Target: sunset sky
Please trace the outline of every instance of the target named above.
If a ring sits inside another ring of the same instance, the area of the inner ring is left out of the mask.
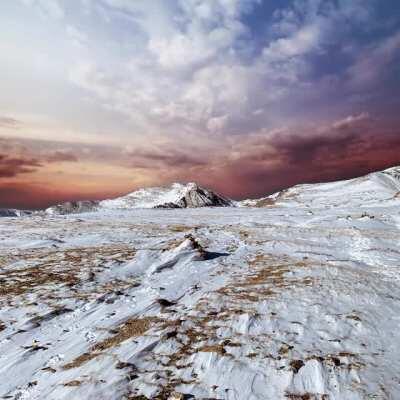
[[[36,208],[71,199],[99,199],[123,194],[141,187],[193,181],[236,199],[261,196],[298,183],[325,181],[352,177],[400,163],[400,0],[1,0],[0,10],[0,207]]]

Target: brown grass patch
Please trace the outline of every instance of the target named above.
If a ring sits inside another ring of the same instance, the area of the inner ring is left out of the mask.
[[[296,271],[297,269],[309,266],[304,261],[291,263],[289,260],[285,263],[286,259],[279,259],[263,254],[258,254],[248,263],[250,272],[237,282],[228,285],[219,289],[216,292],[223,295],[228,296],[238,301],[257,302],[270,297],[277,295],[284,290],[292,289],[298,286],[310,286],[314,284],[314,280],[310,277],[298,277],[288,274]],[[277,260],[284,263],[277,264]]]
[[[291,360],[289,364],[294,373],[297,374],[300,369],[305,365],[303,361],[301,360]]]
[[[211,352],[216,353],[220,355],[224,355],[227,353],[223,345],[219,344],[217,345],[207,345],[202,347],[197,350],[199,352]]]
[[[105,268],[105,263],[120,263],[133,258],[136,251],[129,246],[123,245],[109,245],[107,246],[93,247],[69,249],[65,250],[53,250],[41,249],[27,250],[20,254],[13,255],[7,259],[7,264],[24,261],[26,266],[23,268],[11,268],[0,273],[0,297],[20,295],[31,291],[35,288],[51,285],[54,292],[54,285],[60,285],[72,288],[84,281],[94,281],[95,273]]]
[[[157,321],[157,319],[149,317],[140,319],[132,318],[128,320],[113,330],[114,335],[96,344],[91,348],[90,352],[82,354],[69,363],[65,364],[63,368],[65,369],[69,369],[78,367],[90,360],[100,355],[104,351],[119,345],[123,342],[131,338],[143,335],[151,326],[153,322]]]
[[[79,281],[76,274],[65,272],[52,272],[47,270],[53,266],[47,264],[42,265],[12,272],[6,274],[7,279],[2,278],[2,283],[0,287],[0,296],[11,295],[18,295],[29,291],[38,286],[50,285],[55,283],[60,284],[64,284],[72,286],[76,285]],[[0,274],[1,279],[5,274]]]
[[[74,380],[67,382],[63,384],[63,386],[70,387],[77,387],[81,385],[82,383],[81,381],[77,380]]]
[[[255,207],[260,207],[258,208],[272,206],[276,205],[277,202],[286,200],[291,199],[295,199],[297,195],[294,190],[288,189],[284,189],[279,192],[278,195],[273,198],[269,197],[260,200],[256,203]]]
[[[255,205],[255,207],[262,208],[262,207],[266,207],[275,205],[276,201],[275,199],[270,198],[266,198],[258,201],[257,202]]]
[[[195,227],[184,225],[171,225],[167,228],[173,232],[185,232],[194,228]]]
[[[347,315],[346,318],[349,319],[354,320],[360,322],[361,320],[361,318],[356,315]]]

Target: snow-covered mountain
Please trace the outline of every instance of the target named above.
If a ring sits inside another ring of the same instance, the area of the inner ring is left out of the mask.
[[[187,208],[210,207],[265,207],[277,204],[284,205],[303,204],[307,205],[334,206],[349,205],[370,206],[392,201],[397,202],[400,195],[400,167],[394,167],[378,172],[374,172],[364,176],[348,180],[325,183],[297,185],[265,197],[257,199],[249,199],[241,201],[234,201],[207,189],[201,187],[194,183],[183,184],[175,183],[166,187],[159,187],[143,188],[118,198],[99,201],[82,201],[68,202],[49,207],[45,212],[51,215],[68,214],[106,210],[119,210],[139,208]]]
[[[327,183],[297,185],[273,194],[269,196],[258,199],[249,199],[236,203],[240,206],[245,207],[265,207],[278,204],[283,205],[303,204],[308,206],[312,205],[329,206],[335,207],[348,205],[357,206],[375,206],[385,202],[385,206],[389,202],[397,202],[400,197],[400,167],[394,167],[378,172],[374,172],[364,176],[352,179]]]
[[[143,188],[118,198],[99,201],[85,201],[69,202],[50,207],[45,212],[49,214],[65,214],[104,210],[142,208],[185,208],[233,206],[234,202],[208,189],[203,188],[194,183],[183,184],[175,183],[167,187],[161,187]]]
[[[203,188],[194,183],[183,184],[175,183],[168,187],[157,187],[140,189],[122,197],[110,200],[105,200],[99,203],[101,208],[121,209],[132,208],[192,208],[212,206],[232,206],[233,202],[231,200],[221,196],[208,189]]]

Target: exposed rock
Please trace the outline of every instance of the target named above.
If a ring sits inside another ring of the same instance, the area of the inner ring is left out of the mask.
[[[187,190],[183,197],[177,201],[177,205],[181,208],[191,208],[213,206],[213,207],[220,206],[224,207],[233,205],[232,201],[217,194],[209,190],[199,187],[196,183],[192,183],[187,185]]]
[[[19,217],[27,215],[30,215],[34,212],[27,210],[11,209],[7,209],[1,208],[0,211],[0,217]]]
[[[140,189],[125,196],[111,200],[106,200],[100,203],[101,207],[115,209],[140,208],[185,208],[234,206],[234,202],[208,189],[203,188],[194,183],[189,183],[185,185],[177,183],[175,183],[168,187]]]
[[[85,201],[77,201],[67,202],[50,207],[45,210],[47,214],[54,215],[61,215],[68,214],[81,213],[95,211],[98,209],[99,201],[94,201],[89,200]]]

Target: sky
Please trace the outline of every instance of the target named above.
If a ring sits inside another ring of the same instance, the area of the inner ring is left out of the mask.
[[[144,187],[193,181],[236,199],[259,197],[296,184],[346,179],[400,164],[400,2],[396,0],[59,0],[2,0],[0,6],[0,207],[37,208],[68,200],[110,198]]]

